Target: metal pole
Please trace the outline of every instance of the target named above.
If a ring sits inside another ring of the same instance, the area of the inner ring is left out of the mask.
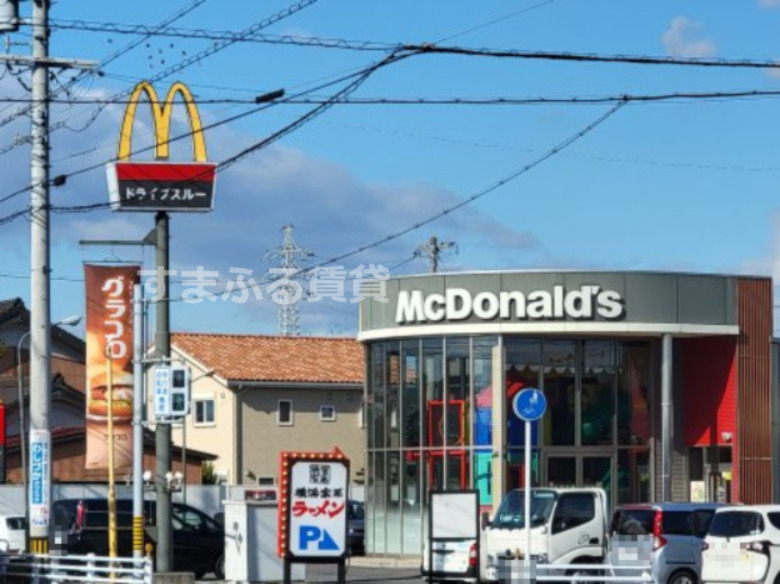
[[[108,525],[109,531],[108,535],[109,545],[109,557],[113,558],[117,557],[116,491],[115,486],[114,455],[114,433],[113,410],[113,357],[110,344],[107,350],[106,360],[107,382],[107,404],[108,408],[107,415],[108,445]]]
[[[23,371],[21,357],[21,348],[24,341],[29,335],[29,330],[22,335],[17,346],[17,370],[18,392],[19,414],[19,430],[21,463],[20,466],[24,497],[23,509],[24,513],[26,526],[29,525],[27,498],[27,480],[26,443],[27,439],[24,400],[24,388]],[[27,531],[30,527],[25,527]],[[26,546],[25,550],[29,549]]]
[[[430,239],[431,255],[431,273],[437,273],[438,269],[439,261],[438,262],[439,250],[440,252],[438,241],[436,236],[432,236]]]
[[[662,338],[662,361],[661,384],[661,405],[662,427],[661,441],[662,445],[661,502],[671,501],[672,480],[671,474],[672,460],[672,427],[671,423],[672,409],[672,340],[671,334],[664,334]]]
[[[187,454],[186,447],[186,439],[187,419],[185,415],[182,420],[182,445],[181,460],[183,481],[182,484],[182,501],[185,505],[187,502],[187,473],[186,458]]]
[[[49,89],[48,66],[43,60],[48,57],[48,20],[49,0],[33,0],[32,5],[32,45],[33,49],[31,123],[32,148],[31,153],[31,198],[30,211],[31,233],[31,289],[30,332],[31,336],[29,365],[30,377],[30,427],[32,431],[50,432],[51,377],[50,370],[51,340],[50,329],[49,158]],[[43,448],[42,467],[44,471],[37,493],[30,489],[31,504],[34,500],[43,512],[40,517],[31,517],[30,535],[36,550],[48,552],[49,519],[48,507],[51,494],[51,448]]]
[[[157,548],[156,552],[158,572],[164,573],[172,571],[172,540],[171,495],[165,475],[171,471],[171,425],[166,423],[158,423],[155,430],[156,444],[156,498]],[[156,216],[156,260],[157,280],[156,324],[155,345],[157,356],[164,362],[170,362],[169,293],[169,215],[160,211]]]
[[[530,566],[531,558],[531,527],[530,523],[531,505],[531,422],[525,420],[524,425],[525,436],[524,453],[524,481],[525,485],[524,506],[524,524],[526,544],[524,558],[524,562],[527,567]]]
[[[137,284],[134,286],[133,307],[133,344],[134,348],[133,375],[134,390],[133,433],[133,557],[138,558],[143,558],[143,457],[144,453],[143,442],[143,418],[144,412],[143,377],[144,373],[143,362],[144,353],[143,338],[143,306],[142,286]]]

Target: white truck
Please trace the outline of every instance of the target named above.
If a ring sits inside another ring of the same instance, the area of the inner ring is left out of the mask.
[[[605,491],[598,488],[533,488],[531,492],[531,555],[538,563],[561,564],[601,564],[605,555],[608,521],[608,505]],[[479,545],[475,542],[437,543],[432,550],[434,573],[429,575],[427,543],[423,551],[422,566],[423,577],[439,581],[498,581],[501,559],[525,558],[526,546],[524,507],[524,490],[519,489],[507,492],[492,520],[482,522]],[[476,573],[476,549],[479,548],[479,574]]]

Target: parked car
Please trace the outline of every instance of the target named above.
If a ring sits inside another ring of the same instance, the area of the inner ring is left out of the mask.
[[[726,507],[717,511],[702,546],[702,581],[707,584],[724,583],[735,583],[776,584],[780,583],[780,505]]]
[[[11,554],[17,554],[26,552],[26,520],[24,516],[6,515],[0,515],[0,543],[5,542],[3,546],[8,549],[4,550]]]
[[[172,503],[173,544],[173,571],[194,572],[198,580],[208,573],[214,573],[218,579],[224,579],[224,529],[217,522],[201,511],[185,504]],[[95,553],[100,556],[108,556],[108,502],[104,499],[67,499],[56,501],[52,507],[53,520],[58,529],[67,530],[67,552],[77,554]],[[132,500],[117,500],[117,520],[118,552],[120,556],[132,556]],[[154,535],[156,523],[156,501],[144,501],[145,543],[155,543]]]
[[[612,516],[608,552],[608,563],[618,566],[637,566],[639,571],[649,566],[653,581],[659,584],[696,584],[700,581],[701,567],[701,550],[702,542],[717,510],[724,505],[715,503],[660,503],[644,505],[627,505],[618,508]],[[619,575],[626,575],[632,572],[620,571]]]
[[[537,488],[531,490],[531,555],[537,562],[555,564],[599,564],[603,562],[607,527],[607,500],[605,491],[597,488]],[[493,519],[483,524],[480,534],[479,547],[476,541],[438,542],[432,551],[434,580],[481,581],[495,581],[499,579],[499,566],[502,559],[510,557],[523,557],[530,551],[526,549],[524,506],[525,491],[519,489],[508,492],[504,497]],[[422,573],[424,577],[430,576],[426,541],[422,559]],[[476,573],[478,547],[480,572]]]
[[[364,541],[365,531],[365,517],[364,504],[358,501],[350,500],[347,506],[347,527],[348,531],[347,538],[350,555],[365,555],[365,545]]]

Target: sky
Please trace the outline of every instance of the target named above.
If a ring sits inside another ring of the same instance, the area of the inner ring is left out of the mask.
[[[348,272],[361,265],[382,265],[394,276],[428,271],[429,265],[413,251],[432,236],[457,244],[441,258],[444,270],[548,268],[674,270],[780,276],[780,116],[776,115],[777,97],[628,104],[569,147],[461,209],[399,237],[330,265]],[[266,255],[282,242],[282,226],[292,223],[296,242],[314,254],[301,265],[315,265],[410,227],[512,175],[605,114],[612,105],[345,105],[337,105],[298,129],[219,174],[214,212],[172,216],[171,258],[176,298],[184,291],[181,272],[202,268],[217,273],[211,292],[221,292],[240,268],[260,281],[279,261]],[[667,0],[625,1],[589,0],[397,1],[319,0],[262,30],[265,34],[496,49],[705,58],[780,60],[780,0]],[[558,97],[780,89],[780,70],[581,63],[430,54],[412,57],[376,70],[351,98],[452,99]],[[240,41],[154,83],[160,93],[181,79],[200,100],[247,99],[282,87],[290,97],[381,61],[385,53]],[[108,2],[83,0],[53,4],[52,56],[101,61],[140,36],[68,30],[55,25],[66,21],[158,25],[184,8],[196,6],[172,27],[239,32],[289,7],[292,2],[191,0]],[[152,214],[99,212],[52,216],[52,320],[84,312],[83,263],[134,261],[153,268],[153,249],[83,246],[82,239],[141,239],[153,226]],[[76,205],[107,201],[106,176],[101,164],[114,157],[124,105],[52,105],[52,124],[66,123],[50,137],[53,176],[96,166],[52,191],[52,205]],[[211,40],[152,37],[59,95],[63,99],[109,98],[215,45]],[[172,303],[173,330],[239,333],[276,333],[276,305],[267,298],[242,303],[233,297]],[[210,160],[218,162],[274,133],[316,106],[278,103],[206,132]],[[29,298],[29,222],[22,218],[0,226],[1,296]],[[353,280],[344,281],[346,301],[302,302],[300,322],[303,334],[355,335],[358,305],[349,301]],[[24,144],[1,156],[0,198],[29,184],[29,148]],[[27,76],[14,69],[0,77],[0,98],[29,98]],[[252,109],[250,105],[218,103],[199,107],[206,125]],[[29,133],[29,119],[22,117],[0,129],[0,147],[17,142]],[[149,146],[151,116],[140,107],[133,147]],[[12,53],[29,53],[29,29],[10,35]],[[24,208],[29,202],[25,193],[0,204],[0,217]],[[54,75],[51,86],[55,92],[76,74],[70,69]],[[311,97],[326,98],[345,86],[344,82],[312,92]],[[187,141],[174,145],[172,158],[190,158]],[[0,101],[0,121],[22,106]],[[185,115],[176,108],[174,133],[186,131]]]

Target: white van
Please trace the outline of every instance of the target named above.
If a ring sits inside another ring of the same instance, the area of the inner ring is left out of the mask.
[[[605,555],[608,519],[607,498],[604,490],[596,488],[536,488],[531,490],[531,555],[537,562],[555,564],[602,564]],[[479,581],[499,581],[499,566],[502,559],[523,558],[526,553],[524,506],[524,490],[517,489],[506,494],[492,520],[483,524],[480,536]],[[464,574],[464,569],[476,566],[476,546],[461,543],[456,545],[439,544],[433,550],[436,580],[478,581],[472,570]],[[422,576],[428,575],[427,547],[423,552]]]
[[[12,516],[0,515],[0,547],[5,548],[11,554],[26,553],[25,536],[26,519],[22,516]]]

